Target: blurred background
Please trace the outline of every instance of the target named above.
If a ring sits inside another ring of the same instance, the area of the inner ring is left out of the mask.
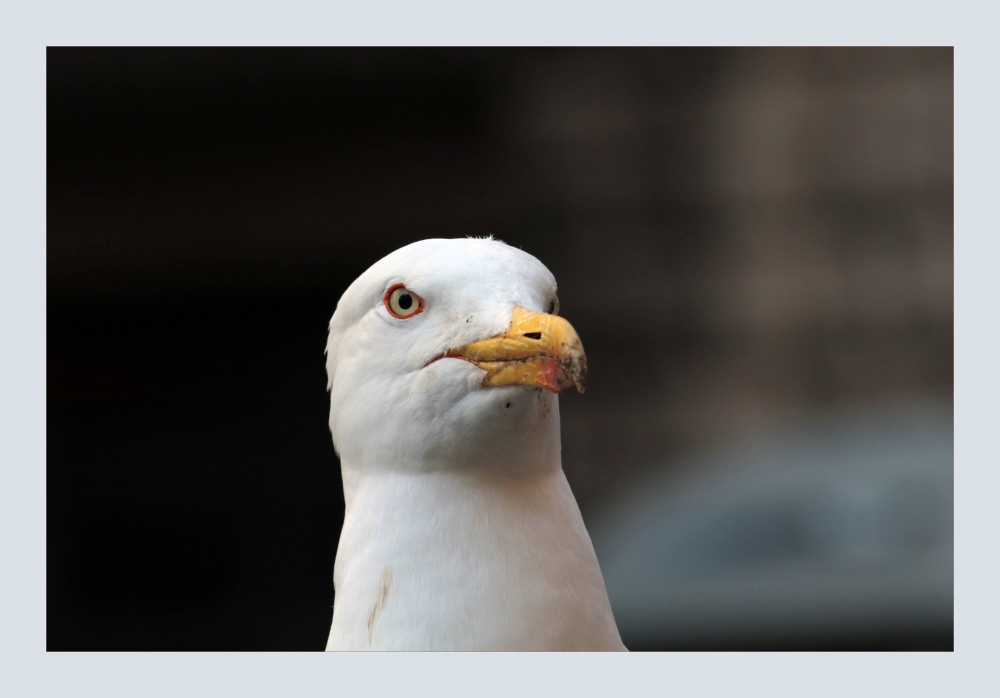
[[[48,54],[48,464],[48,650],[321,650],[332,613],[332,570],[343,513],[339,468],[328,433],[323,351],[327,324],[342,291],[371,263],[404,244],[423,238],[493,235],[540,258],[559,280],[562,311],[584,339],[591,370],[590,390],[561,398],[564,466],[592,534],[624,641],[631,649],[952,650],[953,54],[951,48],[717,49],[49,49]]]

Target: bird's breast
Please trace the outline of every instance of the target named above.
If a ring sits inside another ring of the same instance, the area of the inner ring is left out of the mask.
[[[359,478],[349,498],[335,569],[335,609],[328,649],[475,650],[622,649],[594,551],[563,473],[561,469],[530,479],[447,474],[384,474]]]

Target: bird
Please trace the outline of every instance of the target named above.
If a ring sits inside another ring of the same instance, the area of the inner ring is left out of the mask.
[[[361,274],[342,295],[330,320],[326,356],[330,402],[329,425],[342,473],[345,513],[334,565],[334,605],[327,650],[564,651],[624,651],[594,548],[562,467],[558,394],[570,389],[586,390],[587,358],[577,332],[559,313],[556,281],[549,269],[531,254],[489,237],[420,240],[390,253]]]

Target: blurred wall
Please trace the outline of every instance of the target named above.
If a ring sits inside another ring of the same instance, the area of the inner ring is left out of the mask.
[[[562,398],[564,464],[585,517],[685,452],[808,413],[895,401],[952,401],[953,55],[950,48],[812,49],[48,49],[48,649],[321,649],[332,605],[332,567],[343,510],[338,467],[327,432],[323,352],[327,322],[345,286],[379,257],[414,239],[492,234],[541,258],[559,279],[562,308],[584,339],[592,372],[589,393]]]

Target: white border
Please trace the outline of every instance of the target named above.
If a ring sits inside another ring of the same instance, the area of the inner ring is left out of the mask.
[[[921,6],[912,1],[848,1],[817,8],[801,1],[672,5],[623,1],[600,5],[584,1],[480,3],[464,1],[335,3],[182,0],[142,8],[133,0],[89,2],[22,2],[3,13],[0,179],[0,372],[0,444],[4,474],[0,512],[2,606],[0,693],[10,696],[220,696],[371,696],[401,694],[497,696],[650,693],[666,695],[911,696],[988,695],[997,688],[997,544],[998,453],[995,440],[1000,352],[997,302],[997,131],[1000,126],[995,6],[970,0]],[[663,654],[616,656],[497,654],[149,654],[46,653],[44,616],[45,370],[45,47],[49,45],[810,45],[956,45],[956,275],[956,652],[952,654]]]

